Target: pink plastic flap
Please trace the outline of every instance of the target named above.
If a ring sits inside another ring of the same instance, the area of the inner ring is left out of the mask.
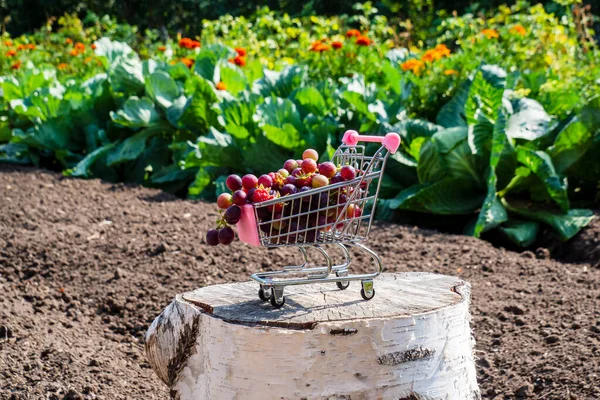
[[[242,213],[240,219],[236,225],[238,233],[239,239],[244,242],[250,245],[256,246],[260,246],[260,241],[256,219],[253,207],[252,205],[247,204],[242,206],[241,207]]]

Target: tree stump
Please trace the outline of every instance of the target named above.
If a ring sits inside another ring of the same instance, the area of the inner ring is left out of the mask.
[[[360,284],[355,282],[346,290],[341,291],[332,283],[285,287],[286,303],[281,309],[274,309],[270,304],[261,302],[257,296],[258,286],[255,281],[211,286],[180,295],[157,317],[146,334],[146,352],[152,368],[170,388],[172,398],[181,400],[260,399],[480,399],[473,357],[473,340],[469,324],[470,285],[456,277],[425,273],[381,274],[375,281],[376,296],[370,301],[364,301],[359,294]]]

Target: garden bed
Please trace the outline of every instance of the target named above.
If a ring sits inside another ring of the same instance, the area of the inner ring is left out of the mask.
[[[209,284],[245,280],[251,272],[278,266],[296,255],[290,250],[269,251],[251,248],[236,240],[230,247],[210,247],[204,244],[204,234],[216,217],[213,205],[182,200],[157,191],[136,186],[70,179],[41,170],[0,166],[0,299],[0,398],[101,399],[168,398],[168,391],[150,369],[144,355],[143,336],[150,323],[175,294]],[[515,253],[471,237],[445,234],[406,226],[378,223],[373,230],[370,244],[382,257],[388,271],[426,271],[458,275],[473,283],[472,326],[475,333],[478,377],[484,399],[499,399],[529,396],[542,399],[599,398],[598,372],[600,365],[600,269],[589,263],[569,264],[550,259],[546,251]],[[584,230],[581,242],[596,246],[600,226],[596,223]]]

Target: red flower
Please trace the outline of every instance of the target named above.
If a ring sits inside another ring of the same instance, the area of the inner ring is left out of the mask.
[[[202,46],[201,45],[199,41],[196,41],[189,38],[181,38],[179,42],[179,46],[183,48],[192,49],[198,48]]]
[[[368,46],[373,42],[368,37],[364,36],[358,36],[356,42],[357,45],[364,46]]]
[[[69,38],[68,37],[65,41],[66,44],[72,44],[73,42],[73,40]]]
[[[90,44],[92,45],[90,46],[92,50],[94,50],[98,47],[94,44]]]
[[[85,45],[83,43],[79,42],[77,43],[76,43],[74,47],[76,47],[74,48],[81,52],[85,51]]]
[[[34,50],[36,47],[36,45],[34,44],[28,44],[27,47],[28,50]]]
[[[226,85],[221,81],[216,84],[216,89],[222,91],[226,90]]]
[[[11,65],[11,67],[13,70],[17,70],[22,66],[21,61],[17,61],[17,62]]]
[[[333,43],[331,44],[334,49],[341,49],[343,46],[342,42],[337,41],[333,41],[335,42],[331,42]]]
[[[79,54],[77,50],[78,49],[72,49],[69,54],[74,57],[78,55]]]
[[[190,45],[189,49],[191,49],[200,48],[201,46],[201,45],[199,41],[194,41],[193,39],[190,43]]]
[[[13,49],[11,49],[6,53],[8,57],[12,57],[16,55],[17,54],[17,50]]]
[[[348,38],[353,37],[360,37],[361,35],[360,31],[356,29],[352,29],[348,31],[347,31],[346,35]]]
[[[238,55],[243,57],[247,55],[247,53],[245,49],[244,48],[236,47],[235,50],[236,51]]]
[[[162,52],[166,51],[166,47],[164,46],[159,46],[158,49],[158,51]]]
[[[228,60],[229,62],[239,66],[242,67],[246,65],[246,61],[245,57],[239,55],[234,58],[232,58]]]
[[[187,58],[186,59],[185,57],[181,59],[181,61],[186,67],[191,68],[193,66],[194,62],[194,60]]]

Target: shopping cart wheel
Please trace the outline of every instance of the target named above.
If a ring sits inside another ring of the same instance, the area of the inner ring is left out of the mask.
[[[350,281],[344,281],[340,282],[336,282],[337,287],[341,290],[344,290],[348,288],[350,284]]]
[[[271,294],[270,299],[271,305],[276,308],[281,308],[285,303],[285,298],[283,295],[283,287],[273,287],[271,290]]]
[[[373,281],[369,280],[370,281],[363,281],[361,282],[362,286],[361,291],[361,296],[362,296],[364,300],[371,300],[375,295],[375,290],[373,286]]]
[[[271,297],[271,291],[268,289],[265,290],[262,286],[259,289],[258,294],[259,298],[264,302],[268,302]]]
[[[367,295],[364,290],[365,289],[361,289],[361,296],[362,296],[364,300],[371,300],[375,295],[375,289],[372,289],[370,295],[371,296],[367,296]]]

